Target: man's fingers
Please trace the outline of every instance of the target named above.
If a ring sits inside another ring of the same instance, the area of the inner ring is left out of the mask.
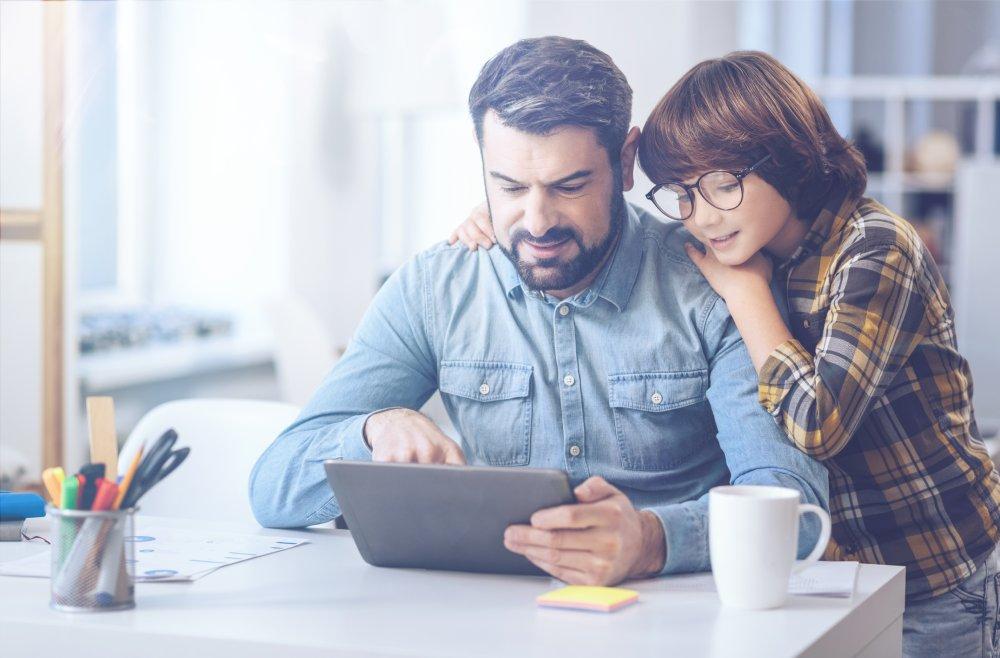
[[[605,499],[615,495],[623,495],[620,491],[600,476],[595,476],[588,479],[574,489],[574,493],[577,499],[581,503],[590,503]]]
[[[421,440],[426,442],[428,446],[434,449],[435,463],[440,463],[458,465],[465,465],[466,461],[462,450],[460,446],[440,429],[432,420],[426,418],[426,424],[424,430],[426,433]]]
[[[465,465],[466,461],[464,454],[459,446],[452,441],[451,444],[445,448],[445,463],[451,465]]]
[[[411,463],[417,461],[415,453],[411,450],[407,449],[396,449],[398,450],[374,451],[372,457],[373,461],[379,462],[398,463]]]
[[[541,569],[556,578],[568,584],[575,584],[579,585],[588,584],[590,580],[589,576],[584,572],[574,569],[562,567],[541,561],[532,560],[528,559]]]
[[[566,529],[580,530],[597,526],[607,522],[608,510],[601,509],[593,503],[580,503],[544,509],[534,513],[530,519],[532,527],[545,530]]]
[[[587,551],[544,549],[530,548],[522,554],[532,562],[541,562],[558,568],[578,571],[599,580],[603,580],[607,578],[610,572],[610,563]]]
[[[600,531],[591,529],[581,530],[568,529],[554,530],[547,530],[525,525],[512,525],[507,528],[504,535],[505,545],[520,552],[529,548],[548,548],[572,550],[591,550],[604,545],[604,534]]]
[[[441,447],[429,441],[427,442],[421,442],[414,450],[416,463],[427,464],[436,464],[445,462],[445,454]]]

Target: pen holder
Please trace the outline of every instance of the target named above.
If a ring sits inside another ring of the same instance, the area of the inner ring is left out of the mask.
[[[53,522],[51,537],[51,594],[50,605],[53,609],[70,612],[91,612],[129,609],[135,607],[134,588],[134,545],[131,539],[134,533],[134,509],[102,511],[64,510],[50,506],[46,509]]]

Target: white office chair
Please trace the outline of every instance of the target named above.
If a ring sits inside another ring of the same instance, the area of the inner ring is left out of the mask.
[[[142,418],[128,437],[119,457],[119,473],[124,474],[140,446],[150,446],[168,429],[173,428],[179,436],[174,448],[190,446],[192,450],[186,461],[141,499],[139,505],[143,514],[236,522],[255,521],[250,509],[248,495],[249,474],[256,460],[264,450],[298,415],[299,409],[293,405],[269,401],[222,399],[189,399],[169,402],[155,407]]]

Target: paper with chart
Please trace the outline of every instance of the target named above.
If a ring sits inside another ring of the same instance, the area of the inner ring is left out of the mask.
[[[150,526],[141,528],[144,533],[127,537],[125,542],[131,542],[134,550],[134,570],[136,582],[164,582],[193,581],[219,568],[247,560],[272,554],[307,543],[304,539],[218,532],[189,531],[163,527]],[[50,551],[43,551],[29,557],[0,564],[0,575],[50,577]]]
[[[841,598],[849,598],[853,596],[857,575],[859,563],[855,561],[845,561],[843,562],[818,562],[806,568],[801,572],[790,577],[788,593],[795,594]]]
[[[821,561],[806,567],[801,573],[790,575],[788,594],[833,598],[849,598],[853,596],[859,567],[859,562],[833,562]],[[667,578],[668,587],[673,591],[698,592],[713,592],[717,590],[710,573],[676,574]],[[636,583],[635,588],[642,587]]]

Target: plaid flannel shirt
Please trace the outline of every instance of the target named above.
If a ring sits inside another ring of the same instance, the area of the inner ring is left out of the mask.
[[[760,372],[759,399],[800,449],[825,463],[829,471],[833,534],[826,558],[906,566],[909,600],[929,598],[951,590],[968,577],[993,549],[1000,537],[1000,479],[978,433],[973,411],[971,374],[966,360],[958,353],[949,293],[931,256],[911,225],[871,199],[839,195],[820,212],[799,250],[774,273],[785,278],[790,329],[795,338],[775,348]]]

